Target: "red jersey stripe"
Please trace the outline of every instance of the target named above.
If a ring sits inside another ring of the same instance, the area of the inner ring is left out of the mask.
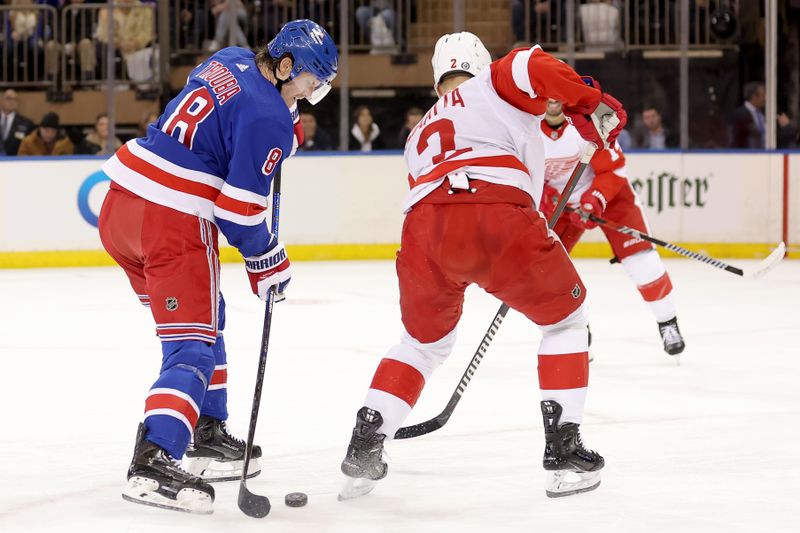
[[[266,207],[258,204],[241,201],[230,197],[221,192],[215,201],[215,205],[223,209],[245,216],[250,216],[259,214],[265,211]]]
[[[405,363],[393,359],[385,358],[381,360],[371,383],[370,388],[383,391],[399,398],[413,408],[420,395],[425,383],[423,375],[414,367]]]
[[[168,172],[142,159],[135,155],[128,149],[127,145],[123,145],[116,153],[116,156],[122,164],[137,173],[142,175],[163,186],[174,190],[206,199],[214,202],[220,193],[218,189],[209,185],[189,180]]]
[[[501,167],[515,169],[529,174],[527,167],[515,156],[511,155],[496,155],[446,161],[438,165],[431,171],[418,177],[414,186],[434,181],[454,171],[467,166],[488,167]]]
[[[553,355],[539,354],[538,359],[538,369],[540,390],[558,390],[582,388],[587,387],[589,370],[588,352],[573,353]]]

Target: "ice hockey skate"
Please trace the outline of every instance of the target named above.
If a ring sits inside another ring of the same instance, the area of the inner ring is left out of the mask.
[[[363,406],[357,413],[357,420],[347,452],[346,456],[341,465],[341,469],[347,478],[338,496],[339,501],[353,499],[367,494],[374,489],[378,481],[386,476],[388,470],[388,466],[384,458],[384,450],[383,446],[386,435],[376,432],[384,422],[381,413]]]
[[[182,469],[177,461],[163,449],[155,444],[145,440],[145,425],[140,423],[137,435],[133,458],[128,471],[128,483],[122,493],[123,499],[132,502],[172,510],[201,514],[211,514],[213,510],[212,506],[215,496],[214,489],[198,477],[192,475]]]
[[[664,351],[670,355],[675,356],[677,362],[680,364],[680,360],[679,355],[684,351],[685,345],[684,341],[679,329],[676,317],[667,321],[658,323],[659,331],[663,341]]]
[[[544,423],[546,443],[543,460],[543,467],[547,471],[546,484],[546,495],[552,498],[572,495],[595,490],[600,484],[600,471],[604,466],[604,458],[597,453],[583,446],[578,425],[570,422],[559,425],[562,409],[556,401],[541,401],[541,407]]]
[[[208,416],[200,416],[193,434],[193,441],[187,450],[183,465],[188,472],[210,483],[236,480],[240,479],[242,473],[246,446],[245,442],[231,435],[225,422]],[[257,476],[261,470],[258,460],[262,454],[260,446],[254,444],[248,471],[247,479]]]

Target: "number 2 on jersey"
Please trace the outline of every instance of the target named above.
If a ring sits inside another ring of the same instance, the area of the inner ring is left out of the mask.
[[[433,164],[438,164],[444,161],[472,150],[472,148],[456,149],[455,142],[455,128],[453,122],[448,119],[440,119],[430,123],[421,131],[417,147],[418,154],[421,155],[429,146],[429,138],[435,134],[439,134],[440,153],[432,157]],[[448,152],[453,152],[448,156]]]

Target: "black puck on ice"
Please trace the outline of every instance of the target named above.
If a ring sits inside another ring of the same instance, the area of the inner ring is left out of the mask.
[[[285,504],[290,507],[301,507],[306,505],[308,501],[308,497],[305,493],[299,492],[295,492],[285,495]]]

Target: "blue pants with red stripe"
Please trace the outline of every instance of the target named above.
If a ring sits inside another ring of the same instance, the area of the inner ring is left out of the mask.
[[[224,340],[221,333],[225,322],[225,307],[224,300],[220,294],[219,336],[213,346],[198,340],[162,341],[163,361],[159,377],[153,385],[146,401],[145,414],[146,439],[163,448],[175,458],[180,459],[185,452],[200,414],[223,420],[227,419],[227,405],[226,354]]]
[[[213,223],[202,218],[150,202],[112,182],[100,213],[98,226],[102,243],[107,251],[124,270],[141,303],[150,308],[156,323],[156,331],[162,341],[163,359],[160,374],[149,393],[145,405],[146,439],[162,447],[178,460],[183,456],[200,414],[222,419],[227,418],[226,403],[227,370],[224,340],[218,335],[224,326],[224,301],[219,290],[219,269],[217,228]]]

